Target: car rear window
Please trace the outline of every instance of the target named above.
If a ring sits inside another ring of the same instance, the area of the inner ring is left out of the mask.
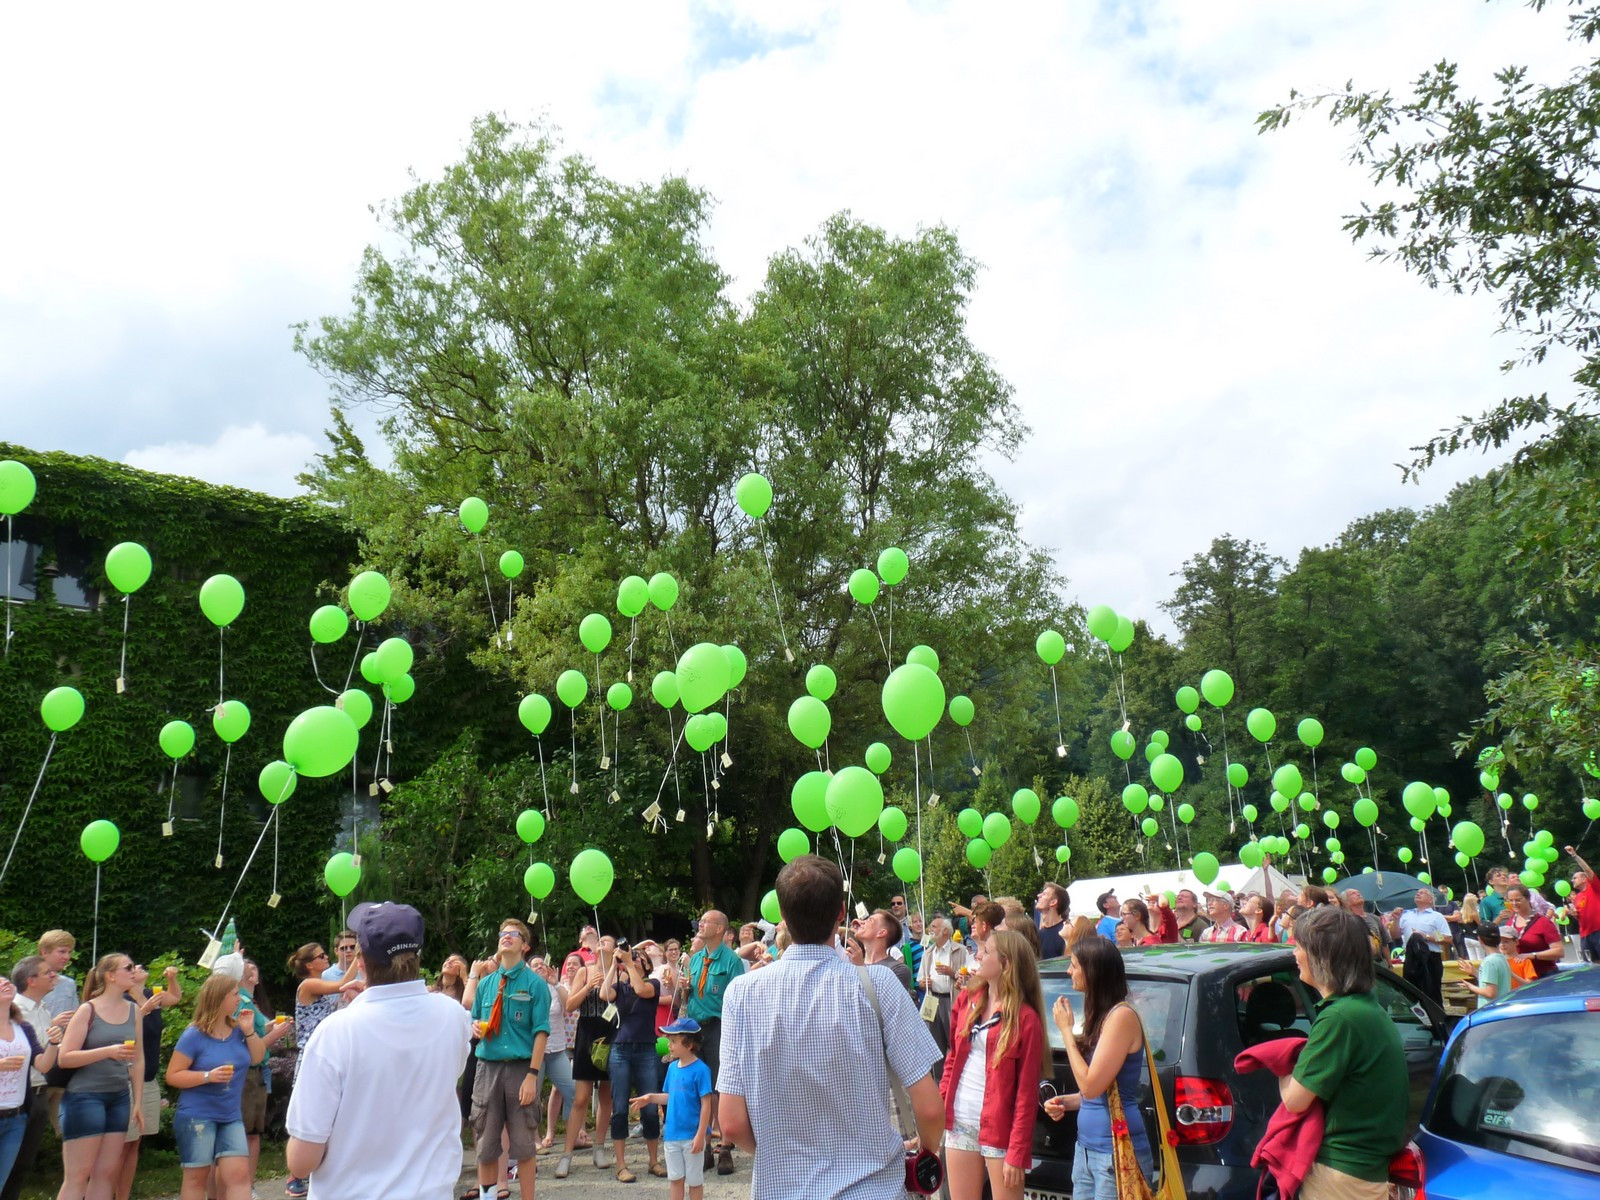
[[[1129,978],[1130,1001],[1140,1016],[1158,1063],[1176,1061],[1181,1050],[1184,1005],[1189,989],[1182,981]],[[1047,1017],[1047,1034],[1053,1049],[1065,1050],[1064,1043],[1052,1016],[1057,998],[1065,995],[1073,1009],[1075,1029],[1081,1030],[1083,997],[1073,987],[1068,975],[1048,975],[1041,980]]]
[[[1497,1152],[1551,1161],[1600,1173],[1600,1033],[1600,1013],[1572,1012],[1492,1020],[1468,1029],[1456,1040],[1440,1070],[1439,1084],[1423,1124],[1437,1136]]]

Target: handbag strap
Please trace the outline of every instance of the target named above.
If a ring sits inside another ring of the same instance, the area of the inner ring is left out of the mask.
[[[1137,1010],[1124,1000],[1123,1004],[1130,1008],[1138,1022],[1150,1080],[1157,1123],[1157,1141],[1156,1152],[1159,1159],[1159,1184],[1154,1194],[1164,1200],[1184,1200],[1186,1195],[1176,1151],[1170,1118],[1164,1093],[1158,1074],[1158,1066],[1149,1038]],[[1125,1114],[1114,1078],[1107,1092],[1108,1108],[1113,1119],[1125,1122]]]
[[[908,1094],[899,1079],[888,1057],[886,1032],[883,1025],[883,1019],[877,989],[866,966],[856,966],[855,970],[877,1020],[885,1069],[890,1087],[891,1113],[897,1132],[905,1135],[904,1123],[907,1116],[913,1112]]]

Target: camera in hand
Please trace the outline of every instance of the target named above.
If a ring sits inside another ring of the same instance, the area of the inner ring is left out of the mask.
[[[908,1151],[905,1156],[905,1188],[908,1192],[919,1195],[932,1195],[939,1191],[943,1181],[942,1165],[936,1153],[925,1148],[914,1152]]]
[[[616,950],[619,952],[627,952],[630,947],[627,938],[618,938],[616,942]]]

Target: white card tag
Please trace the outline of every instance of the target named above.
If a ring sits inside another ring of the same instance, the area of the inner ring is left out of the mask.
[[[633,683],[634,675],[632,668],[630,668],[626,674],[626,680],[630,685]]]
[[[602,1019],[607,1022],[611,1022],[616,1020],[618,1016],[618,1010],[614,1004],[608,1004],[602,1012]]]
[[[612,804],[617,804],[621,798],[619,791],[613,790],[609,795],[608,802]]]
[[[938,997],[930,991],[925,998],[920,1009],[920,1015],[926,1022],[933,1022],[938,1016]]]
[[[528,922],[531,925],[537,923],[538,917],[537,911],[530,911]]]
[[[928,801],[928,805],[930,808],[937,807],[940,801],[940,795],[936,791],[930,794]]]
[[[276,909],[281,902],[281,894],[277,892],[273,892],[269,897],[267,901],[267,907]]]
[[[512,627],[508,625],[505,629],[504,636],[505,644],[509,647],[512,642],[514,634]]]
[[[711,782],[711,788],[715,791],[720,791],[720,781],[714,778]]]
[[[724,752],[721,757],[720,761],[723,768],[726,769],[731,768],[733,761],[731,757],[728,753]]]
[[[706,826],[706,838],[708,842],[713,839],[715,830],[715,823],[709,819]]]
[[[1065,746],[1058,744],[1056,751],[1056,757],[1063,759],[1067,756],[1067,750]]]
[[[377,782],[375,781],[369,785],[369,797],[377,797],[380,793],[380,789]]]
[[[676,809],[675,820],[678,823],[682,823],[685,819],[686,813],[682,808]]]
[[[579,794],[579,784],[574,780],[570,785],[569,790],[571,794],[575,795]]]
[[[868,915],[868,910],[864,902],[858,901],[856,905],[856,911],[859,919],[865,920]]]
[[[163,821],[162,828],[162,837],[173,837],[174,829],[173,822],[169,821]]]
[[[885,852],[880,852],[876,859],[877,865],[883,865],[886,860]]]
[[[981,776],[982,772],[980,767],[978,765],[974,764],[971,769],[974,777]]]
[[[215,856],[214,865],[215,869],[221,869],[223,865],[223,858],[220,853]]]
[[[209,970],[214,964],[221,951],[221,944],[219,940],[213,938],[208,940],[208,944],[198,961],[198,965],[203,968]]]
[[[795,660],[792,650],[786,647],[785,650],[785,661],[792,664]]]
[[[124,677],[118,676],[116,679],[116,693],[120,695],[126,691],[126,682]]]
[[[385,740],[386,753],[392,755],[393,749],[392,739]]]
[[[1040,852],[1036,846],[1033,851],[1033,857],[1035,868],[1038,869],[1042,868],[1043,864],[1043,860]]]
[[[384,794],[389,794],[394,790],[394,786],[390,780],[385,778],[379,781],[379,787]]]
[[[643,820],[647,822],[653,822],[659,818],[661,810],[658,802],[653,802],[645,811],[644,809],[641,815]]]
[[[603,756],[600,761],[600,770],[608,770],[611,766],[611,760],[609,756]]]
[[[353,865],[359,869],[362,864],[360,853],[355,853],[352,857]]]

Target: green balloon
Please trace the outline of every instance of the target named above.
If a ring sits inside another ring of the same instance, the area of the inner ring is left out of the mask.
[[[341,852],[332,856],[325,865],[324,874],[325,883],[333,894],[341,898],[348,896],[360,882],[361,871],[353,856],[347,852]]]
[[[982,832],[983,816],[976,809],[969,807],[960,811],[957,815],[957,823],[959,831],[965,836],[970,839],[981,837]]]
[[[1508,811],[1513,807],[1514,802],[1512,797],[1507,793],[1499,793],[1496,798],[1496,803],[1501,810]]]
[[[525,870],[523,879],[525,890],[536,900],[542,900],[549,896],[555,887],[556,879],[555,872],[549,864],[542,862],[534,862]]]
[[[1108,647],[1113,653],[1120,654],[1127,650],[1131,645],[1135,636],[1135,628],[1131,619],[1125,616],[1119,615],[1116,626],[1110,638],[1106,639]]]
[[[901,840],[906,834],[908,827],[908,823],[905,813],[899,809],[892,807],[885,807],[879,815],[877,823],[880,832],[885,839],[892,842]]]
[[[1110,606],[1101,604],[1091,607],[1086,614],[1086,625],[1091,635],[1107,644],[1116,631],[1117,621],[1117,614]]]
[[[745,679],[748,669],[748,661],[744,653],[738,646],[731,644],[726,644],[721,647],[729,666],[729,688],[735,688]]]
[[[1014,792],[1011,803],[1014,815],[1026,825],[1031,826],[1037,821],[1041,810],[1041,800],[1031,788],[1021,788]]]
[[[359,574],[352,579],[347,592],[347,602],[351,612],[359,621],[370,622],[381,616],[388,607],[392,596],[391,586],[385,576],[378,572],[369,570]]]
[[[881,775],[888,769],[892,761],[892,753],[887,745],[881,742],[874,742],[867,747],[864,757],[867,766],[874,774]]]
[[[175,760],[187,755],[193,749],[195,742],[195,731],[187,722],[175,719],[166,723],[160,731],[158,739],[162,751]]]
[[[1164,751],[1169,747],[1170,739],[1165,730],[1159,729],[1153,731],[1150,737],[1151,743],[1157,745]]]
[[[1419,818],[1412,817],[1409,822],[1410,826],[1414,831],[1421,832],[1425,827],[1425,821]]]
[[[251,715],[248,708],[241,701],[229,700],[218,704],[212,713],[213,730],[224,743],[235,743],[250,729]]]
[[[1340,767],[1342,778],[1353,785],[1358,786],[1366,780],[1366,771],[1354,762],[1347,762]]]
[[[675,674],[683,708],[690,713],[701,712],[720,701],[727,692],[731,673],[727,657],[719,645],[703,642],[694,645],[684,652],[677,663]]]
[[[1010,820],[1003,813],[990,813],[984,817],[982,827],[982,836],[993,848],[999,848],[1009,841],[1013,832]]]
[[[631,688],[627,683],[618,681],[608,687],[606,695],[608,705],[612,710],[620,712],[629,708],[633,700],[633,693]]]
[[[0,515],[14,516],[24,510],[36,495],[36,479],[30,468],[16,460],[0,460]]]
[[[616,604],[619,614],[630,619],[637,618],[643,611],[650,598],[648,585],[644,579],[637,575],[629,575],[621,580],[618,588]]]
[[[826,804],[826,794],[831,774],[821,771],[810,771],[801,776],[792,787],[791,806],[797,820],[807,829],[815,833],[823,832],[833,824]]]
[[[1587,798],[1582,801],[1581,809],[1584,817],[1588,820],[1600,820],[1600,799]]]
[[[805,680],[806,691],[818,701],[825,702],[833,696],[837,687],[837,679],[833,669],[823,664],[816,664],[808,670]]]
[[[1143,786],[1137,783],[1130,783],[1122,790],[1122,801],[1129,812],[1134,815],[1142,814],[1149,805],[1149,793]]]
[[[1120,729],[1113,732],[1110,737],[1110,743],[1113,753],[1120,759],[1124,761],[1130,759],[1136,747],[1136,742],[1132,734],[1128,731]]]
[[[591,907],[598,906],[610,892],[614,879],[613,865],[605,853],[595,848],[585,848],[573,859],[570,869],[570,880],[574,893]]]
[[[1297,727],[1297,735],[1300,741],[1306,746],[1313,749],[1320,745],[1324,736],[1324,729],[1320,722],[1314,718],[1308,717],[1300,721]]]
[[[944,711],[945,693],[943,683],[934,671],[920,664],[908,663],[895,669],[884,683],[882,691],[882,708],[891,726],[903,737],[914,742],[928,736]]]
[[[120,843],[120,832],[117,826],[109,820],[101,819],[88,823],[80,834],[80,846],[85,856],[92,862],[101,863],[109,859],[116,851]]]
[[[314,642],[321,644],[329,644],[340,640],[348,630],[349,618],[339,606],[329,604],[321,606],[314,611],[309,620],[309,633]]]
[[[1565,879],[1555,881],[1553,887],[1558,896],[1565,898],[1569,896],[1571,892],[1571,884]],[[1466,866],[1465,862],[1459,865]]]
[[[1310,827],[1303,822],[1296,825],[1293,830],[1295,838],[1302,841],[1308,839],[1310,832]]]
[[[1171,754],[1162,754],[1150,764],[1151,780],[1164,792],[1170,794],[1176,791],[1183,781],[1184,773],[1181,761]]]
[[[1308,812],[1315,811],[1319,805],[1317,799],[1313,794],[1308,791],[1303,791],[1297,800],[1302,810]]]
[[[245,601],[244,588],[232,575],[218,574],[207,579],[200,589],[199,600],[201,610],[208,620],[220,628],[230,625],[241,614]]]
[[[134,542],[122,542],[114,546],[108,551],[105,562],[105,574],[112,586],[124,594],[134,594],[149,580],[152,568],[151,556],[142,545]]]
[[[546,821],[542,813],[535,809],[525,809],[516,817],[515,828],[520,839],[526,844],[531,845],[539,841],[545,831]]]
[[[1161,793],[1158,791],[1149,795],[1149,810],[1158,814],[1164,810],[1165,800]]]
[[[940,660],[938,655],[931,647],[919,644],[915,646],[908,652],[906,662],[921,665],[936,673],[940,667]]]
[[[403,674],[397,679],[382,684],[382,691],[385,697],[391,704],[398,705],[408,701],[415,694],[415,680],[410,674]]]
[[[1208,852],[1202,852],[1194,856],[1191,866],[1196,877],[1202,885],[1210,885],[1215,881],[1220,869],[1220,864],[1216,856]]]
[[[1397,856],[1400,862],[1405,863],[1410,863],[1413,857],[1413,853],[1409,847],[1401,847],[1397,852]]]
[[[1227,672],[1215,668],[1205,672],[1201,679],[1200,690],[1202,695],[1208,703],[1217,708],[1224,708],[1232,700],[1234,693],[1234,682]]]
[[[1431,873],[1427,871],[1420,871],[1416,877],[1420,883],[1431,886],[1432,882],[1431,877]],[[1538,886],[1538,883],[1542,883],[1542,877],[1538,882],[1532,886]]]
[[[809,853],[811,848],[809,839],[803,830],[791,827],[783,831],[779,836],[777,846],[781,858],[786,864],[795,858]]]
[[[1365,771],[1369,772],[1376,768],[1377,756],[1373,750],[1367,747],[1360,747],[1355,753],[1353,757],[1356,764]]]
[[[975,710],[973,702],[966,695],[957,695],[949,701],[948,712],[952,722],[959,727],[968,727],[974,718]]]
[[[1147,816],[1141,821],[1141,830],[1145,837],[1150,838],[1156,836],[1159,829],[1159,824],[1155,818]]]
[[[1376,823],[1379,815],[1379,810],[1376,802],[1365,796],[1356,801],[1353,807],[1353,814],[1358,823],[1364,827],[1369,828]]]
[[[1273,776],[1273,785],[1276,790],[1286,796],[1293,797],[1298,795],[1303,789],[1303,779],[1298,767],[1291,763],[1285,763],[1276,770]]]
[[[710,724],[713,734],[713,742],[719,742],[725,740],[728,727],[726,717],[719,711],[713,710],[703,715]]]
[[[265,800],[274,805],[279,804],[293,795],[297,784],[298,776],[289,764],[280,760],[273,760],[264,766],[258,775],[258,789]]]
[[[1164,747],[1153,741],[1145,746],[1144,751],[1144,755],[1148,763],[1153,763],[1164,751]]]
[[[675,673],[671,671],[661,671],[654,676],[651,686],[652,696],[661,707],[670,709],[679,702],[679,692]]]
[[[813,749],[819,749],[826,740],[831,728],[831,715],[826,704],[811,694],[794,699],[788,711],[787,722],[791,733],[801,744]]]
[[[657,1036],[655,1049],[658,1057],[665,1058],[670,1052],[670,1042],[667,1036]]]
[[[778,896],[775,889],[766,892],[760,903],[760,911],[763,918],[768,922],[775,925],[782,920],[782,916]]]
[[[1047,629],[1039,634],[1036,640],[1036,654],[1047,665],[1054,665],[1060,661],[1065,652],[1065,641],[1060,633],[1052,629]]]
[[[81,719],[85,710],[85,702],[80,692],[74,687],[64,685],[51,689],[43,698],[40,705],[41,719],[47,728],[55,733],[64,732],[74,727]]]
[[[832,821],[847,837],[861,837],[874,827],[883,808],[883,794],[882,787],[877,777],[863,767],[851,765],[837,771],[827,785],[826,796],[827,812]]]
[[[1536,811],[1539,805],[1539,799],[1534,793],[1528,793],[1523,796],[1522,801],[1523,807],[1529,811]]]
[[[1269,800],[1274,811],[1281,813],[1287,811],[1292,802],[1290,798],[1275,790],[1271,794]]]
[[[1554,836],[1548,829],[1542,829],[1535,832],[1533,839],[1535,845],[1542,848],[1554,845]]]
[[[523,572],[525,568],[525,561],[523,555],[515,550],[505,550],[499,558],[499,569],[503,577],[509,580],[518,578]]]
[[[1246,804],[1242,806],[1241,812],[1248,823],[1252,824],[1258,819],[1259,815],[1257,807],[1253,804]]]
[[[717,742],[717,727],[710,714],[697,714],[688,718],[684,728],[684,739],[695,753],[703,753]]]
[[[1185,726],[1192,732],[1198,732],[1202,727],[1203,722],[1198,714],[1190,714],[1185,719]]]
[[[1437,802],[1434,790],[1430,785],[1420,781],[1413,781],[1406,786],[1402,794],[1402,803],[1407,812],[1415,819],[1424,821],[1435,813]]]
[[[526,729],[535,736],[541,735],[548,726],[552,715],[552,708],[548,700],[540,694],[532,693],[523,698],[519,703],[518,714],[519,719]]]
[[[1325,848],[1332,853],[1339,853],[1342,849],[1342,844],[1339,838],[1330,836],[1324,842]]]
[[[382,642],[374,652],[374,667],[380,682],[385,683],[395,681],[409,672],[414,664],[414,652],[406,640],[399,637],[391,637]]]
[[[658,572],[651,577],[647,585],[647,591],[650,602],[660,611],[669,611],[679,598],[679,586],[677,581],[670,573]]]
[[[1258,741],[1264,744],[1270,742],[1275,735],[1276,723],[1274,715],[1267,709],[1258,707],[1249,711],[1246,720],[1247,731]]]
[[[1240,848],[1239,857],[1242,864],[1253,869],[1260,866],[1263,858],[1262,846],[1254,841],[1246,844]]]
[[[1475,823],[1470,821],[1464,821],[1457,824],[1452,831],[1451,839],[1459,850],[1471,859],[1482,852],[1485,842],[1483,830]]]
[[[612,638],[612,628],[607,618],[598,613],[590,613],[583,618],[579,627],[579,639],[586,649],[595,654],[599,654],[605,650]]]
[[[460,502],[458,513],[460,523],[466,531],[475,535],[481,532],[485,526],[488,518],[488,506],[483,500],[475,496],[469,496]]]
[[[587,677],[580,671],[568,668],[561,673],[557,680],[556,689],[558,699],[570,709],[574,709],[584,702],[588,692]]]
[[[877,573],[884,583],[892,587],[897,585],[905,579],[909,568],[909,558],[901,548],[891,546],[880,552],[877,561]]]
[[[1323,868],[1322,876],[1326,884],[1333,884],[1338,877],[1338,872],[1332,866]]]
[[[1071,848],[1064,844],[1056,848],[1055,855],[1057,862],[1061,864],[1065,864],[1069,862],[1071,857]]]
[[[1468,866],[1471,860],[1467,854],[1461,851],[1457,851],[1454,856],[1456,864],[1459,868],[1464,868]]]
[[[861,605],[872,605],[879,594],[880,584],[878,576],[866,568],[861,568],[852,572],[848,582],[848,589],[852,597]]]
[[[1229,782],[1234,788],[1243,788],[1248,783],[1249,773],[1245,764],[1238,762],[1234,762],[1227,764],[1226,775]]]
[[[1186,714],[1191,714],[1197,711],[1200,699],[1199,694],[1194,687],[1186,685],[1178,689],[1175,694],[1175,701],[1178,708]]]
[[[1071,829],[1076,823],[1079,816],[1079,809],[1075,799],[1069,796],[1062,796],[1055,800],[1052,807],[1052,817],[1059,827],[1063,829]]]
[[[1181,823],[1187,825],[1193,822],[1195,815],[1195,811],[1192,805],[1186,803],[1182,803],[1178,806],[1176,815]]]
[[[1498,789],[1500,782],[1499,772],[1485,770],[1479,773],[1479,781],[1484,790],[1492,793]]]
[[[1331,829],[1338,829],[1340,822],[1340,817],[1338,813],[1330,809],[1323,812],[1323,822],[1325,826]]]
[[[981,870],[987,867],[992,856],[993,850],[989,843],[981,838],[970,840],[966,848],[966,856],[969,863],[974,867]]]
[[[907,884],[914,883],[921,878],[922,864],[920,856],[916,850],[910,847],[902,847],[896,851],[891,861],[892,868],[898,879]]]
[[[320,778],[335,774],[350,764],[356,752],[359,734],[354,724],[345,712],[330,706],[317,706],[304,711],[295,717],[284,734],[283,757],[303,777]]]
[[[735,498],[738,505],[752,520],[760,521],[772,504],[773,494],[771,485],[764,476],[754,472],[743,475],[737,482],[735,489]]]

